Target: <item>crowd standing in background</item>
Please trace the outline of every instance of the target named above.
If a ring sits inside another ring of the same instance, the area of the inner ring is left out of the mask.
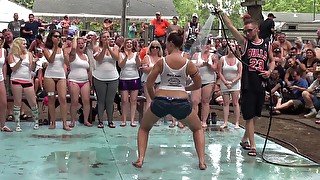
[[[244,32],[236,31],[231,22],[224,16],[225,23],[234,35],[228,40],[211,34],[197,46],[195,43],[201,31],[198,14],[193,13],[189,22],[182,27],[178,25],[179,18],[175,16],[170,20],[163,18],[161,12],[155,12],[155,18],[149,22],[132,22],[128,29],[128,38],[121,37],[114,27],[114,22],[110,19],[105,19],[102,24],[101,32],[77,32],[72,26],[80,22],[77,18],[73,20],[66,16],[60,21],[56,19],[49,23],[44,22],[30,13],[28,21],[19,20],[19,13],[15,13],[7,28],[0,32],[0,65],[2,70],[0,74],[0,126],[2,131],[12,131],[9,127],[5,125],[5,120],[14,120],[16,124],[15,130],[21,132],[20,121],[32,117],[35,123],[34,129],[38,129],[43,122],[35,97],[44,99],[48,106],[48,112],[50,116],[50,129],[56,129],[56,99],[59,103],[61,116],[63,124],[63,129],[68,131],[76,127],[78,116],[77,111],[80,107],[82,111],[83,124],[88,127],[92,127],[94,122],[89,115],[95,108],[97,116],[99,129],[104,127],[104,112],[107,116],[107,126],[115,129],[114,116],[114,101],[121,115],[120,127],[125,127],[129,119],[131,127],[136,127],[138,123],[135,116],[139,97],[145,99],[143,112],[148,113],[148,108],[152,107],[153,97],[148,91],[159,92],[159,86],[162,82],[161,73],[157,77],[154,84],[148,86],[147,80],[157,63],[164,61],[170,53],[166,46],[168,36],[173,33],[182,32],[182,44],[179,48],[180,56],[188,59],[197,67],[201,81],[202,87],[188,92],[189,99],[192,103],[192,107],[199,117],[202,127],[206,129],[210,111],[210,104],[215,104],[223,105],[224,113],[224,121],[220,129],[230,128],[227,125],[231,103],[234,109],[236,120],[235,128],[239,128],[240,110],[240,104],[251,103],[246,101],[254,99],[259,102],[257,108],[249,112],[241,107],[243,116],[247,120],[246,131],[241,143],[242,147],[250,150],[249,155],[255,155],[255,146],[253,136],[254,117],[259,116],[263,104],[267,98],[272,98],[277,102],[274,110],[274,114],[287,113],[288,106],[300,110],[289,113],[302,112],[305,108],[310,109],[310,113],[306,114],[306,118],[320,118],[320,97],[319,93],[320,51],[318,45],[319,39],[302,39],[298,37],[294,42],[288,41],[284,32],[279,33],[274,30],[273,13],[269,14],[267,20],[259,26],[254,21],[245,21]],[[264,86],[265,82],[251,69],[258,69],[262,75],[268,78],[272,87],[253,89],[251,83],[255,82]],[[21,99],[27,99],[33,116],[29,117],[23,113],[27,107],[22,103]],[[179,127],[184,127],[180,119],[173,118],[171,128],[175,127],[177,119]],[[67,100],[68,93],[71,99],[71,110],[68,109]],[[90,100],[96,98],[97,102],[95,107],[91,107]],[[154,27],[154,37],[148,35],[150,27]],[[254,97],[250,96],[252,89],[260,95]],[[69,110],[71,115],[70,123],[66,122]],[[172,83],[178,82],[179,78],[172,78]],[[263,54],[256,53],[257,49],[263,50]],[[13,97],[13,104],[6,100]],[[189,76],[187,82],[193,84]],[[269,88],[271,93],[264,94]],[[243,65],[240,60],[248,63]],[[320,120],[314,121],[319,124]],[[79,95],[81,99],[79,106]]]

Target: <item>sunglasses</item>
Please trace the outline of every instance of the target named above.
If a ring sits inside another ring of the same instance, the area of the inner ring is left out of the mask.
[[[160,47],[156,46],[150,46],[150,49],[160,49]]]
[[[244,34],[249,33],[250,33],[255,29],[247,29],[243,30],[243,32]]]
[[[61,38],[61,35],[54,35],[51,37],[57,38]]]

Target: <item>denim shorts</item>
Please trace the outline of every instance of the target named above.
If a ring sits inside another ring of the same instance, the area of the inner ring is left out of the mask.
[[[151,107],[151,112],[155,114],[157,117],[161,118],[169,114],[171,115],[178,120],[182,120],[189,116],[190,115],[192,111],[192,107],[190,101],[187,99],[182,99],[167,97],[155,97],[151,104],[150,109]]]
[[[320,97],[313,96],[312,99],[313,103],[315,108],[319,110],[320,108]]]

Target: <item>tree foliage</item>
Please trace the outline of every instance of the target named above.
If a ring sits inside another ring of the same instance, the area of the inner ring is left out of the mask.
[[[34,8],[33,7],[34,0],[10,0],[24,6],[30,9]]]
[[[313,13],[314,11],[314,2],[315,4],[315,12],[320,12],[320,5],[319,7],[320,0],[267,0],[265,6],[264,4],[263,9],[264,11],[281,12],[288,12],[307,13]]]

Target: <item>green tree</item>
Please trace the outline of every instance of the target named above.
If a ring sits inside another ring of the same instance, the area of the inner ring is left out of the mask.
[[[320,0],[267,0],[265,6],[264,4],[263,9],[264,11],[281,12],[289,12],[308,13],[312,13],[314,10],[314,2],[315,4],[315,12],[319,12],[320,8],[319,4]]]
[[[30,9],[34,8],[33,7],[34,0],[10,0],[24,6]]]

